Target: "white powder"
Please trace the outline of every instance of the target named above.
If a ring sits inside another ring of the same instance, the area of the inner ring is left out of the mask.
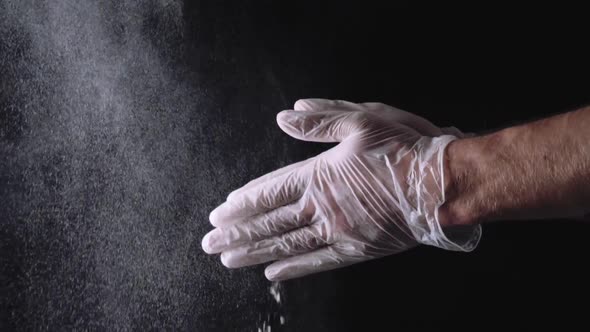
[[[273,314],[269,313],[266,318],[262,323],[262,326],[257,329],[258,332],[271,332],[272,320],[278,316],[278,318],[280,325],[285,325],[285,320],[284,316],[277,313]],[[279,306],[281,305],[281,287],[279,282],[273,282],[269,288],[269,293]]]
[[[278,304],[282,303],[281,302],[281,299],[280,286],[279,282],[273,282],[270,288],[269,289],[270,293]]]

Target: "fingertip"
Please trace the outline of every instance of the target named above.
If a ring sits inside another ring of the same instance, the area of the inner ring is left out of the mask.
[[[210,232],[204,236],[201,243],[203,251],[204,251],[208,254],[212,254],[214,253],[212,249],[211,242],[211,232]]]
[[[279,125],[284,122],[288,121],[289,113],[289,111],[288,110],[284,110],[280,112],[276,115],[276,120]]]
[[[214,226],[217,226],[219,223],[219,207],[218,207],[209,213],[209,219],[210,223]]]
[[[296,138],[300,130],[299,130],[295,120],[297,115],[293,113],[296,111],[283,111],[277,114],[277,123],[280,129],[287,134]]]
[[[231,257],[231,255],[226,251],[221,253],[220,258],[223,265],[227,268],[233,268],[237,267],[233,263]]]
[[[220,252],[221,250],[219,241],[221,236],[222,232],[219,228],[216,228],[205,235],[202,240],[202,248],[206,253],[211,254],[215,254]]]
[[[212,225],[216,227],[227,227],[227,226],[235,223],[237,219],[241,217],[245,214],[243,207],[238,204],[232,201],[226,201],[211,212],[209,216],[209,220]]]
[[[265,269],[265,277],[270,281],[280,281],[280,279],[278,273],[279,272],[277,268],[272,265]]]

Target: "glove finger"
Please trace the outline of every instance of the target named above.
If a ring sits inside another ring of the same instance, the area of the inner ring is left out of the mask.
[[[292,231],[274,238],[264,240],[234,248],[223,252],[221,256],[222,262],[226,267],[235,268],[260,264],[292,256],[306,253],[312,251],[328,244],[328,235],[323,224],[315,224]]]
[[[282,130],[289,135],[297,139],[305,141],[322,142],[340,142],[350,135],[358,131],[362,128],[359,118],[360,112],[340,111],[315,111],[311,112],[289,111],[282,111],[277,116],[277,123]]]
[[[203,238],[202,245],[204,251],[210,254],[218,253],[250,242],[254,242],[282,234],[307,225],[311,222],[311,218],[313,214],[313,209],[302,207],[300,203],[296,203],[288,206],[281,207],[264,214],[260,214],[250,218],[242,223],[238,223],[227,228],[217,228],[210,232]]]
[[[416,130],[421,134],[427,136],[439,136],[445,134],[454,135],[461,138],[463,134],[456,128],[440,128],[428,120],[415,114],[381,103],[375,102],[360,103],[360,104],[342,100],[316,99],[302,99],[295,102],[294,111],[367,111],[383,115],[386,109],[389,117],[390,115],[392,120],[404,124]]]
[[[353,111],[360,111],[363,109],[359,104],[347,101],[341,100],[336,100],[313,98],[307,99],[301,99],[296,102],[294,106],[294,111],[315,111],[330,110]]]
[[[417,115],[391,106],[380,103],[363,103],[362,105],[370,112],[387,117],[387,119],[403,124],[414,129],[424,136],[439,136],[443,134],[442,130],[428,120]]]
[[[392,121],[398,122],[414,129],[424,136],[439,136],[445,134],[449,134],[461,137],[461,132],[454,127],[453,130],[446,132],[428,120],[415,114],[381,103],[375,102],[370,102],[357,104],[352,102],[340,100],[316,99],[303,99],[297,101],[294,106],[295,111],[366,111],[383,116],[384,114]]]
[[[316,158],[310,158],[308,159],[291,164],[266,174],[248,182],[248,183],[241,187],[233,191],[228,195],[227,200],[234,200],[237,195],[249,189],[251,189],[261,184],[281,176],[305,165],[310,162]]]
[[[269,211],[293,202],[299,199],[305,190],[308,180],[307,168],[297,168],[279,176],[237,193],[227,198],[229,199],[211,212],[209,218],[212,225],[218,227],[226,227],[236,223],[245,218],[253,216],[257,214]]]
[[[265,270],[265,276],[272,281],[278,281],[301,277],[307,275],[326,271],[347,266],[363,260],[361,256],[355,257],[349,256],[342,253],[337,246],[332,245],[310,252],[278,261],[268,266]]]

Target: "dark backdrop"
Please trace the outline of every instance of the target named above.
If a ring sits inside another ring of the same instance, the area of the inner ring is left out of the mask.
[[[314,155],[329,146],[295,141],[282,133],[275,123],[275,113],[291,107],[298,98],[314,97],[383,102],[421,115],[441,126],[453,125],[470,132],[483,132],[580,107],[590,101],[588,30],[582,9],[488,4],[455,5],[402,2],[381,3],[332,1],[187,1],[182,7],[182,26],[171,35],[162,32],[170,28],[160,15],[148,15],[141,28],[158,34],[146,34],[174,83],[154,90],[135,88],[158,96],[161,111],[180,112],[181,116],[162,114],[160,123],[172,124],[161,137],[152,132],[153,119],[133,130],[132,140],[155,139],[144,147],[159,159],[150,146],[167,142],[161,161],[153,161],[165,175],[179,174],[170,188],[148,177],[135,208],[144,211],[156,200],[153,193],[164,187],[172,203],[159,210],[141,214],[142,229],[115,216],[116,205],[82,204],[72,209],[73,198],[64,198],[51,189],[69,183],[62,179],[52,183],[50,169],[69,171],[54,158],[43,157],[34,182],[26,180],[30,152],[48,156],[49,141],[35,150],[22,150],[29,123],[22,120],[29,94],[20,81],[33,60],[28,60],[26,42],[9,44],[6,29],[2,46],[2,144],[0,212],[2,258],[0,324],[1,329],[69,330],[74,329],[176,329],[206,331],[252,331],[269,321],[273,331],[355,331],[374,330],[416,331],[449,328],[536,328],[553,324],[584,324],[589,293],[587,268],[590,225],[566,221],[508,222],[485,225],[482,242],[474,253],[463,254],[422,247],[400,255],[283,283],[282,306],[277,305],[269,294],[262,267],[227,271],[217,259],[200,251],[200,238],[209,230],[207,213],[223,201],[226,194],[250,179],[287,164]],[[81,170],[93,170],[74,183],[107,183],[104,193],[92,186],[79,189],[93,198],[127,191],[110,184],[104,152],[80,159],[99,163],[99,167],[81,166]],[[51,104],[41,99],[34,107],[51,109]],[[116,165],[124,153],[107,155]],[[69,151],[64,154],[70,159],[87,152]],[[103,207],[109,219],[95,217]],[[123,226],[98,226],[99,221]],[[278,322],[281,314],[287,321],[282,327]],[[136,202],[123,195],[122,202]]]

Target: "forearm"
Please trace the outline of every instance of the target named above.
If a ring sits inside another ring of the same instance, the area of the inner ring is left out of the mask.
[[[439,218],[442,226],[461,224],[471,224],[494,220],[517,219],[533,219],[555,217],[565,217],[582,215],[590,211],[590,107],[528,124],[509,128],[488,135],[458,140],[451,143],[446,150],[446,166],[448,182],[445,192],[446,202],[439,210]]]

